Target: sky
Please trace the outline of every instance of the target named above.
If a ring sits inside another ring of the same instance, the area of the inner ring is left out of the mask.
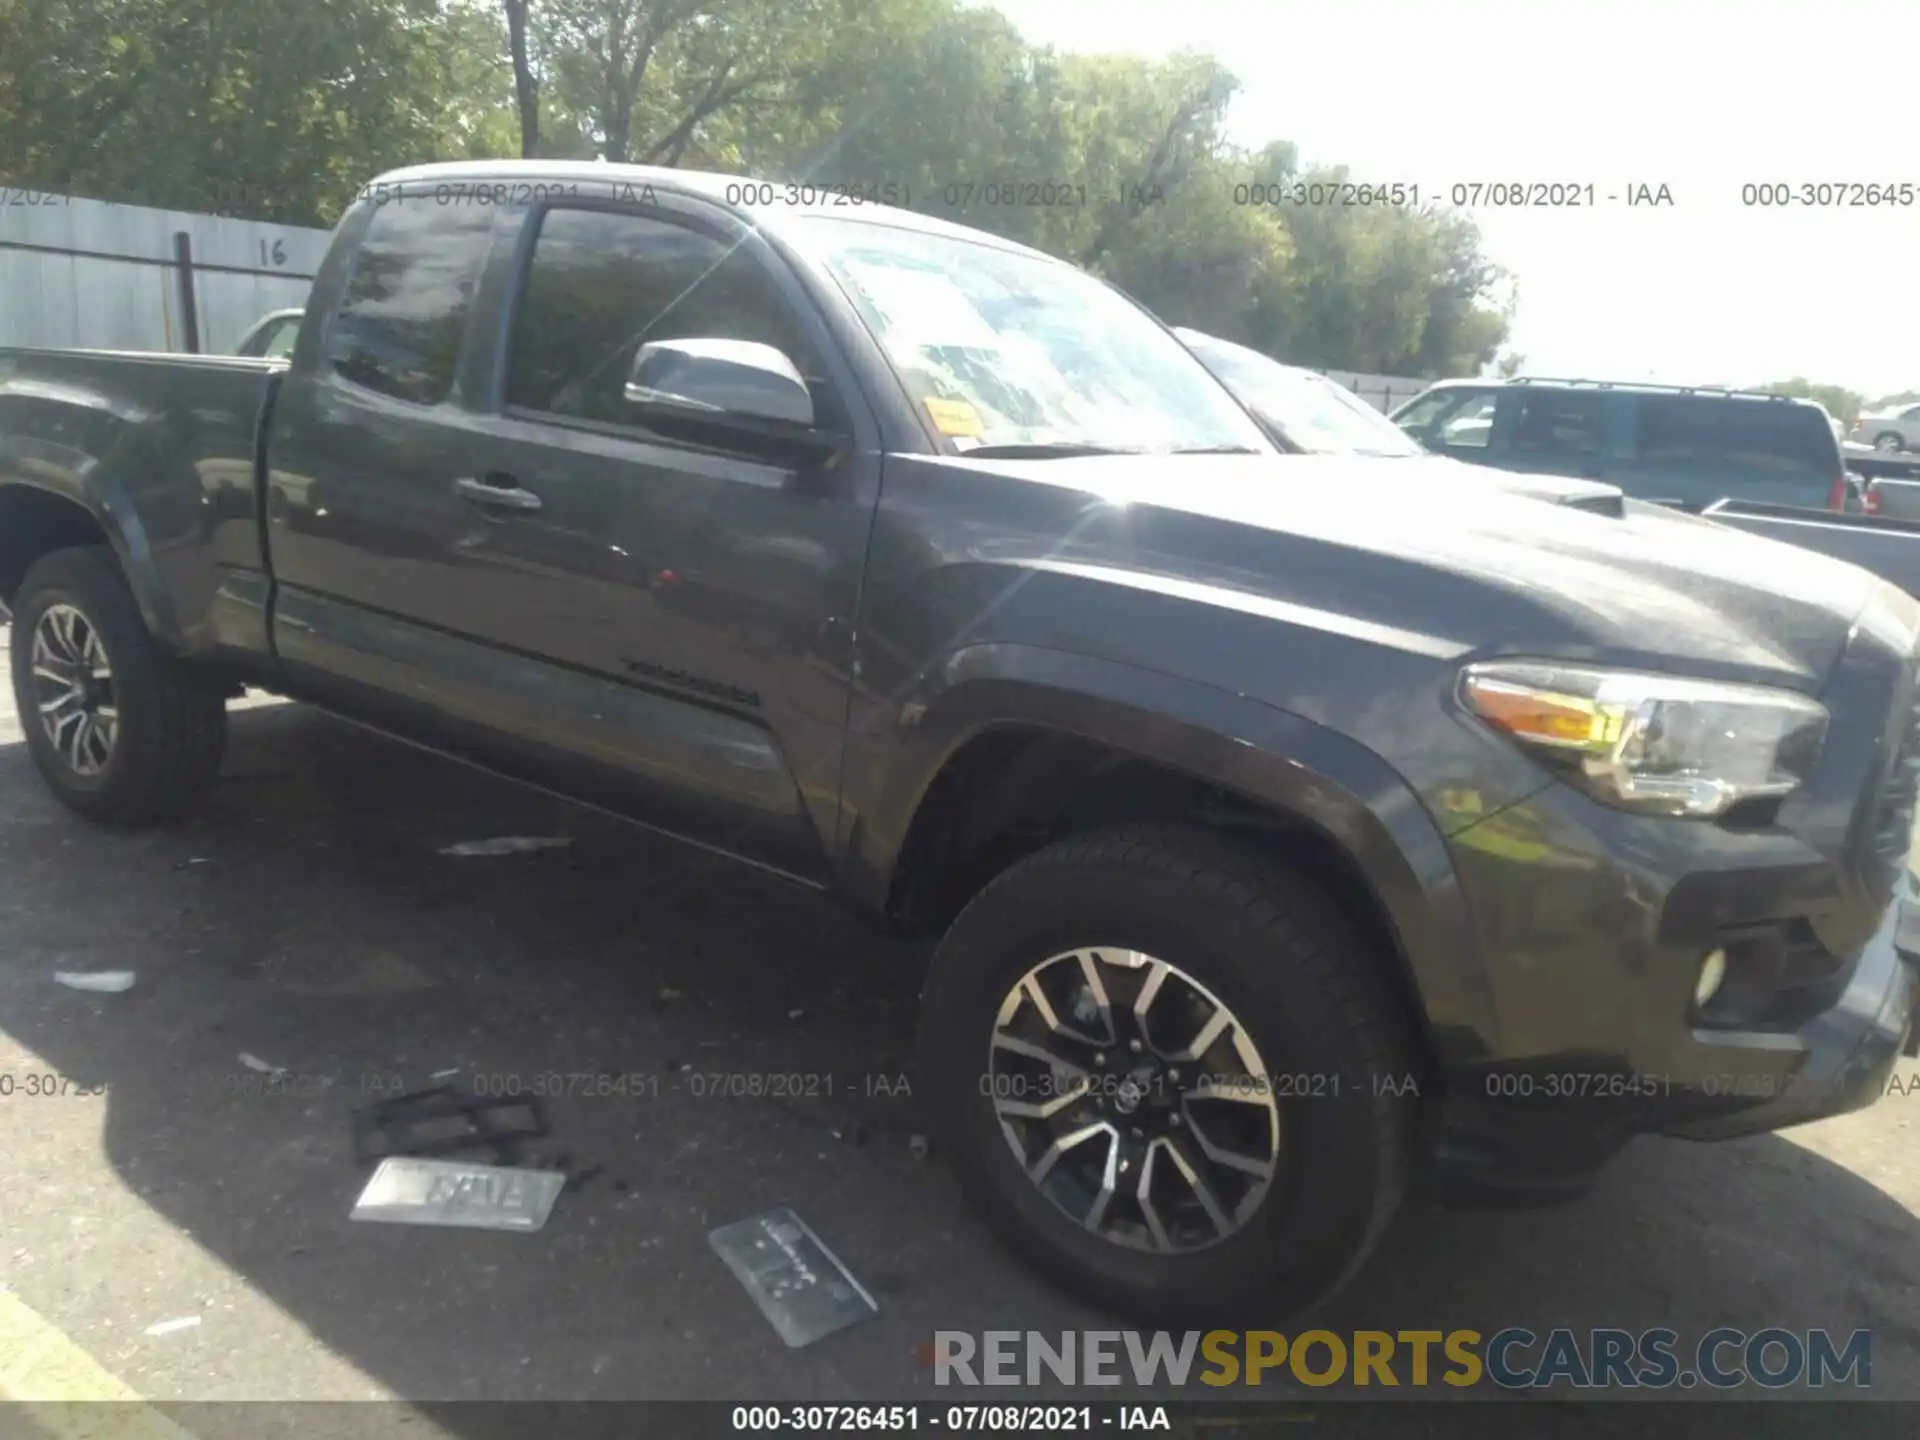
[[[1288,139],[1307,163],[1347,164],[1356,180],[1402,182],[1450,196],[1453,185],[1500,181],[1593,183],[1600,204],[1592,210],[1475,209],[1487,254],[1514,275],[1518,298],[1510,345],[1526,357],[1523,373],[1682,384],[1754,385],[1797,375],[1875,395],[1920,387],[1920,50],[1920,4],[1910,0],[1755,0],[1738,5],[1719,0],[1535,0],[1531,4],[1411,0],[992,0],[1033,41],[1062,49],[1164,55],[1186,47],[1216,54],[1243,82],[1229,121],[1230,139],[1249,146]],[[1914,202],[1903,208],[1764,208],[1742,204],[1745,184],[1910,183]],[[1669,187],[1672,206],[1627,208],[1628,186]]]

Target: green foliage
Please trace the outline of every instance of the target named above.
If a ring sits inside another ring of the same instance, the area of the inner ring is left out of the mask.
[[[460,129],[480,118],[469,89],[494,69],[491,56],[475,45],[492,38],[465,7],[442,7],[431,0],[331,0],[328,4],[264,5],[252,0],[8,0],[0,25],[0,172],[14,181],[79,195],[172,208],[242,214],[290,223],[329,223],[357,187],[383,168],[461,152]]]
[[[1337,178],[1339,170],[1304,171],[1290,144],[1241,151],[1225,140],[1224,119],[1238,82],[1215,58],[1186,52],[1156,60],[1035,48],[995,9],[958,0],[525,0],[525,84],[517,94],[504,0],[317,0],[294,6],[247,0],[0,0],[0,180],[79,195],[302,224],[330,224],[358,187],[384,170],[430,160],[520,155],[523,103],[537,119],[536,154],[678,165],[853,187],[1059,254],[1104,275],[1167,320],[1236,339],[1296,363],[1386,373],[1477,374],[1505,340],[1512,304],[1470,221],[1448,213],[1393,206],[1280,206],[1249,203],[1246,185]]]
[[[1864,397],[1859,393],[1838,386],[1815,383],[1802,377],[1794,377],[1789,380],[1762,385],[1759,389],[1768,393],[1813,400],[1823,405],[1834,418],[1848,425],[1866,408]]]

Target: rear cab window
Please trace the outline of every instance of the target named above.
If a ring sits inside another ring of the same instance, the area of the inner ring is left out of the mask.
[[[443,205],[401,201],[379,205],[357,247],[350,275],[328,325],[325,358],[333,372],[356,386],[415,404],[434,405],[446,399],[451,389],[475,285],[488,244],[496,211],[487,205]]]

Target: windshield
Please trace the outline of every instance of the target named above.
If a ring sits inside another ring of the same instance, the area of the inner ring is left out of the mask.
[[[1257,426],[1180,344],[1144,312],[1108,286],[1065,264],[962,239],[853,220],[811,216],[796,219],[792,228],[835,278],[885,350],[907,390],[958,454],[989,447],[1035,447],[1036,453],[1099,450],[1175,451],[1234,450],[1270,453],[1272,448]]]
[[[1176,331],[1200,359],[1240,400],[1293,444],[1308,452],[1409,456],[1426,453],[1390,421],[1350,391],[1317,374],[1284,365],[1246,347],[1189,330]]]

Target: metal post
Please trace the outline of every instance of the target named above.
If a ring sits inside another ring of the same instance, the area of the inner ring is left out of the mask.
[[[185,351],[191,354],[201,354],[200,334],[195,293],[193,257],[190,232],[175,231],[173,239]]]

